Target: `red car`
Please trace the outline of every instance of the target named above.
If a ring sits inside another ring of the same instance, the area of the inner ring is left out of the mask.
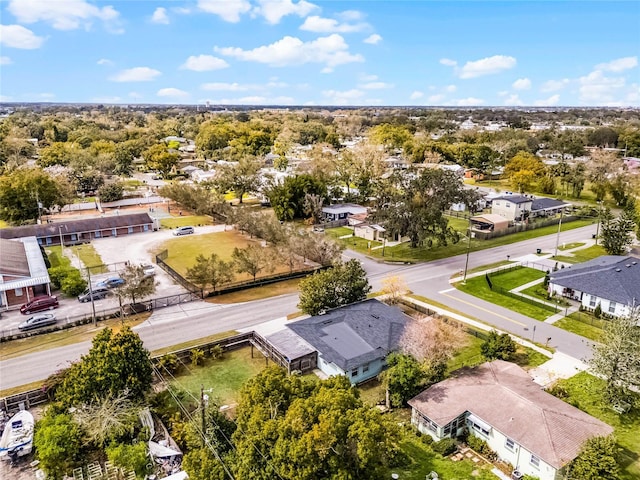
[[[57,297],[53,296],[39,296],[32,299],[32,300],[25,304],[21,306],[20,311],[23,314],[28,315],[34,312],[37,312],[45,310],[51,310],[58,307],[59,305]]]

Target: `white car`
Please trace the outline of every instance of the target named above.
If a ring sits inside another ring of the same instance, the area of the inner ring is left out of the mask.
[[[45,313],[32,316],[24,322],[18,325],[19,330],[24,331],[33,329],[38,328],[44,326],[55,324],[57,320],[55,315],[50,313]]]
[[[150,277],[155,275],[155,268],[152,264],[146,263],[139,265],[143,268],[144,276]]]

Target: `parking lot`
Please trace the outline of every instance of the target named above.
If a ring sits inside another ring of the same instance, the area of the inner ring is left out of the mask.
[[[167,229],[153,232],[136,234],[129,236],[112,237],[93,240],[91,243],[101,258],[103,263],[109,266],[113,271],[91,275],[91,281],[92,285],[117,274],[118,269],[122,269],[127,261],[134,264],[147,263],[154,263],[155,258],[151,252],[168,239],[173,238],[172,231]],[[67,298],[60,292],[51,292],[59,299],[59,308],[52,311],[60,319],[91,314],[92,308],[91,302],[81,303],[75,298]],[[155,265],[156,292],[151,296],[157,298],[183,293],[187,291],[160,268]],[[16,310],[2,312],[0,320],[0,329],[4,331],[16,328],[27,317]],[[106,298],[94,301],[96,315],[118,307],[120,303],[115,295],[109,294]],[[220,225],[195,227],[195,235],[215,232],[224,230],[224,226]]]

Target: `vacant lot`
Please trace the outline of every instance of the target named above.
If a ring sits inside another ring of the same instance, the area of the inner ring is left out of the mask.
[[[160,219],[160,224],[162,228],[168,228],[173,229],[182,226],[190,226],[213,225],[212,217],[201,215],[190,215],[188,216],[173,216],[169,218],[164,218]]]
[[[577,250],[566,255],[559,255],[555,257],[551,257],[555,260],[568,263],[581,263],[598,257],[606,254],[606,252],[602,246],[598,245],[593,245],[593,246],[582,249]]]

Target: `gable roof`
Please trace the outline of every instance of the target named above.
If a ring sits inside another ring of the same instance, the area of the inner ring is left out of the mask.
[[[58,222],[0,229],[0,238],[9,239],[19,238],[33,236],[37,238],[60,236],[60,226],[63,235],[116,228],[139,225],[150,224],[154,223],[147,213],[135,213],[137,214],[120,215],[116,215]]]
[[[509,221],[508,219],[500,215],[496,214],[492,214],[482,214],[471,217],[471,221],[483,222],[492,224],[497,225],[508,225]]]
[[[8,240],[0,238],[0,275],[23,277],[29,277],[30,273],[29,266],[25,250],[24,244],[18,241]]]
[[[504,195],[506,196],[501,196],[493,198],[492,201],[499,200],[505,200],[515,204],[528,203],[533,201],[531,198],[520,195]]]
[[[286,326],[315,348],[326,361],[334,363],[344,371],[348,370],[386,356],[397,347],[405,326],[410,319],[398,308],[389,306],[375,299],[370,299],[331,310],[324,314],[297,321]]]
[[[513,363],[498,360],[472,368],[461,369],[456,376],[429,387],[407,403],[439,425],[444,426],[464,412],[469,412],[514,441],[558,470],[577,456],[586,440],[595,436],[606,436],[613,432],[612,427],[546,392],[537,385],[522,368]]]
[[[546,198],[538,198],[534,199],[532,204],[531,211],[537,211],[549,209],[555,209],[564,206],[570,206],[570,204],[560,200],[550,198]]]
[[[367,207],[362,206],[355,204],[347,203],[342,204],[335,204],[322,207],[322,212],[329,213],[339,214],[344,213],[358,214],[367,212]]]
[[[576,264],[550,274],[550,283],[580,291],[592,295],[626,305],[631,305],[640,301],[640,264],[638,258],[631,256],[611,256],[605,255],[580,264]]]

